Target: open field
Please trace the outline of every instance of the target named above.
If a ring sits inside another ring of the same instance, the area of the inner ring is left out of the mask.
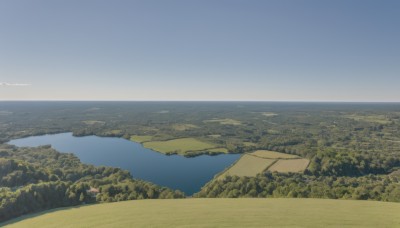
[[[260,173],[267,170],[273,172],[303,172],[307,167],[309,163],[309,160],[300,157],[296,155],[287,154],[273,151],[263,150],[258,150],[253,152],[245,154],[234,164],[229,168],[219,175],[217,177],[218,180],[222,180],[227,176],[242,176],[253,177]]]
[[[269,168],[268,170],[272,172],[276,171],[277,172],[303,172],[307,167],[309,163],[309,160],[307,159],[290,159],[288,160],[279,160],[270,167]]]
[[[242,198],[240,199],[193,199],[171,200],[148,200],[128,201],[53,210],[34,215],[26,216],[10,221],[5,227],[11,228],[28,227],[32,228],[61,227],[183,227],[316,227],[400,227],[400,204],[370,201],[332,200],[318,199],[254,199]]]
[[[262,115],[266,117],[273,117],[278,115],[278,114],[271,112],[263,112]]]
[[[288,154],[277,152],[265,150],[258,150],[256,151],[248,154],[262,158],[277,159],[288,159],[299,158],[299,156],[295,155]]]
[[[148,135],[142,136],[138,135],[134,135],[130,137],[130,140],[136,142],[141,143],[151,141],[151,139],[154,137],[150,136],[146,136]]]
[[[92,120],[89,120],[85,121],[81,121],[84,123],[88,125],[92,125],[97,124],[103,125],[106,123],[103,121]]]
[[[253,156],[246,154],[245,154],[232,166],[227,170],[225,172],[218,176],[218,179],[223,179],[227,176],[256,176],[257,174],[262,172],[268,168],[276,160],[272,159],[266,159]]]
[[[203,150],[206,151],[207,149],[211,149],[217,147],[214,145],[209,143],[203,142],[193,138],[179,138],[181,139],[176,139],[165,141],[156,141],[144,142],[143,145],[145,147],[159,152],[167,154],[170,153],[175,153],[183,155],[187,152],[194,151],[199,151]]]
[[[205,120],[204,123],[217,123],[225,125],[241,125],[243,124],[239,121],[234,119],[225,118],[227,119],[217,119]]]

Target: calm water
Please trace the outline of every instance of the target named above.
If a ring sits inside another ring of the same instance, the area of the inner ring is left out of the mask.
[[[240,155],[227,155],[209,156],[205,155],[192,158],[187,158],[177,155],[167,156],[149,149],[144,148],[141,144],[119,138],[90,136],[82,137],[75,137],[70,133],[62,133],[62,134],[35,136],[10,141],[9,144],[13,144],[17,146],[30,146],[32,147],[51,144],[53,148],[61,152],[66,152],[75,154],[83,163],[116,167],[119,167],[130,171],[133,177],[149,181],[162,186],[165,186],[183,191],[188,195],[198,192],[203,185],[209,181],[218,173],[222,171],[228,166],[238,159]]]

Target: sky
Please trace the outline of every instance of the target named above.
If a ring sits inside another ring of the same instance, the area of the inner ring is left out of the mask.
[[[0,0],[0,100],[208,100],[273,101],[327,101],[400,102],[400,1],[396,0],[259,0],[128,0]]]

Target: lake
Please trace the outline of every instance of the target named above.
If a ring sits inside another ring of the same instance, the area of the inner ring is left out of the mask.
[[[187,195],[191,195],[196,192],[217,174],[236,161],[241,156],[237,154],[226,154],[214,156],[205,155],[189,158],[177,155],[168,156],[143,147],[140,143],[133,142],[122,138],[92,136],[78,137],[73,136],[71,132],[51,135],[35,136],[13,140],[8,143],[21,147],[27,146],[32,147],[51,144],[53,148],[61,152],[70,153],[74,154],[84,163],[99,166],[107,166],[118,167],[130,171],[133,177],[144,180],[163,186],[183,191]]]

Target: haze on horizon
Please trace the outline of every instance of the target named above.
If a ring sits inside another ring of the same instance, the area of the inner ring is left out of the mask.
[[[135,1],[74,0],[64,1],[42,0],[2,0],[0,4],[0,100],[241,100],[264,101],[369,101],[400,102],[400,1],[394,0],[375,1],[371,0],[304,1],[276,0],[264,1],[214,0],[194,1],[178,0],[160,1],[151,0]]]

